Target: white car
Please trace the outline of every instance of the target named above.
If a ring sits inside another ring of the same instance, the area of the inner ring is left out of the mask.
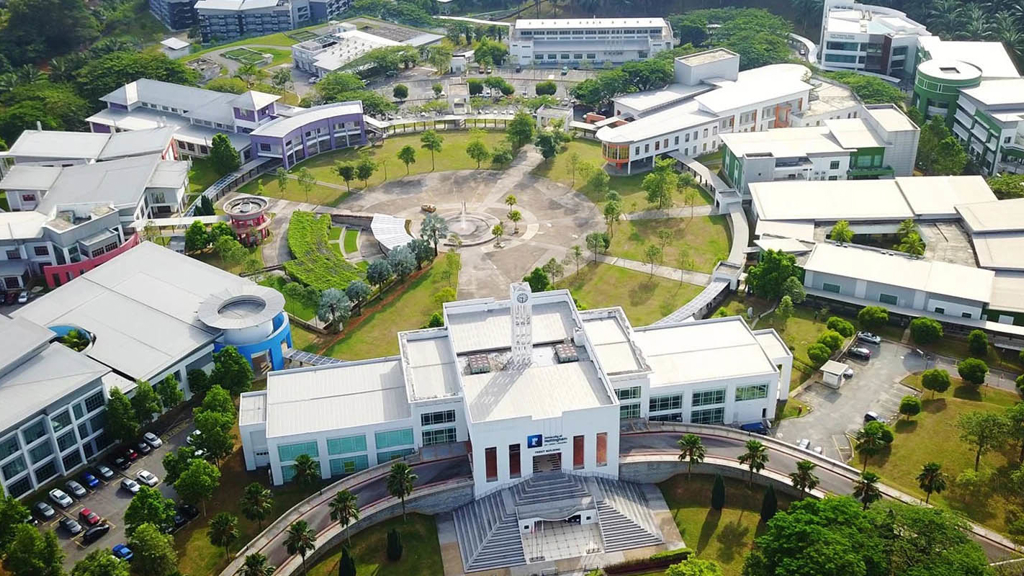
[[[186,438],[186,443],[190,446],[194,445],[201,435],[201,431],[195,430],[189,434]]]
[[[139,484],[133,480],[125,478],[121,482],[121,487],[129,492],[134,495],[138,493],[140,489]]]
[[[150,487],[154,487],[158,484],[159,480],[155,475],[146,470],[140,470],[136,475],[136,479],[140,482]]]
[[[74,503],[71,497],[63,491],[59,489],[54,489],[49,492],[49,499],[62,508],[68,508]]]
[[[143,436],[143,440],[152,448],[157,448],[162,446],[162,440],[158,436],[151,432],[146,432]]]

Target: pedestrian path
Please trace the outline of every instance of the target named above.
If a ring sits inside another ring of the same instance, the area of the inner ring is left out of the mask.
[[[697,285],[705,286],[709,284],[711,280],[710,274],[687,270],[682,270],[662,265],[655,265],[653,271],[653,276],[656,276],[672,280],[684,282]],[[602,263],[625,268],[652,275],[651,264],[609,255],[598,256],[598,261]]]
[[[701,217],[710,215],[715,211],[713,206],[709,205],[701,205],[703,206],[683,207],[677,207],[660,210],[649,210],[627,213],[622,215],[622,220],[640,220],[653,219]]]

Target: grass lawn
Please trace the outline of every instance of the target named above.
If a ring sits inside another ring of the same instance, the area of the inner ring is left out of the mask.
[[[815,318],[815,310],[801,306],[796,306],[792,317],[782,326],[775,321],[774,313],[768,315],[757,324],[757,329],[768,328],[775,328],[794,355],[794,362],[790,385],[790,390],[795,389],[816,371],[812,362],[807,355],[807,348],[816,342],[819,336],[827,330],[826,321],[829,316],[820,316],[820,320]]]
[[[254,50],[260,50],[254,46],[276,46],[284,48],[289,47],[301,41],[289,35],[295,35],[305,30],[311,30],[324,27],[324,23],[321,23],[301,29],[292,30],[287,33],[276,33],[258,37],[250,38],[246,38],[233,42],[210,47],[191,53],[188,57],[188,61],[194,60],[210,52],[227,48],[243,46],[253,47]]]
[[[574,274],[571,267],[567,267],[567,276],[557,283],[556,287],[569,289],[578,300],[589,308],[621,305],[633,326],[645,326],[663,317],[680,307],[698,294],[703,287],[658,277],[651,277],[645,273],[605,264],[596,264],[592,262],[581,268],[578,276]]]
[[[300,188],[297,180],[289,179],[284,192],[280,189],[276,177],[272,174],[267,174],[246,184],[239,189],[240,193],[266,196],[300,202],[307,202],[307,196],[305,192]],[[316,184],[309,193],[308,202],[319,205],[335,206],[349,195],[344,189],[336,189]],[[264,190],[260,194],[259,187],[261,183]]]
[[[289,298],[282,289],[287,282],[283,276],[273,275],[269,275],[258,283],[261,285],[273,288],[282,293],[285,297],[285,311],[291,315],[307,321],[312,320],[316,314],[316,310],[312,307]]]
[[[710,273],[718,262],[727,258],[729,253],[729,229],[725,216],[700,216],[692,218],[671,218],[625,221],[620,223],[614,233],[609,254],[637,261],[644,262],[644,252],[650,243],[663,244],[658,235],[663,231],[670,233],[670,239],[663,247],[663,259],[661,263],[667,266],[679,268],[680,253],[684,250],[692,261],[685,268],[701,272]]]
[[[332,225],[328,231],[328,237],[330,241],[336,241],[340,239],[342,231],[344,230],[344,227],[334,226]]]
[[[356,228],[348,228],[345,230],[344,241],[344,252],[350,254],[358,254],[358,240],[359,230]]]
[[[397,157],[397,153],[406,145],[416,148],[416,162],[409,165],[409,174],[416,174],[431,172],[431,153],[421,148],[420,134],[388,137],[382,146],[366,146],[323,153],[297,165],[291,172],[296,173],[299,169],[308,168],[315,176],[318,181],[333,183],[344,186],[345,182],[335,171],[335,162],[357,162],[362,154],[366,154],[379,163],[386,160],[387,164],[387,175],[389,179],[398,179],[406,174],[406,167]],[[438,134],[443,138],[442,151],[434,154],[434,171],[470,170],[477,168],[477,163],[466,155],[466,145],[478,136],[468,131],[442,131]],[[484,131],[479,136],[490,150],[505,140],[504,132]],[[377,170],[368,181],[369,187],[384,183],[384,169],[379,165]],[[353,188],[363,188],[364,184],[361,180],[354,180],[350,183]],[[491,164],[486,162],[481,165],[482,170],[491,168]]]
[[[754,318],[770,308],[770,302],[753,295],[746,295],[743,291],[738,291],[728,296],[713,316],[717,317],[732,316],[742,316],[749,324],[752,320],[747,315],[748,308],[754,308]]]
[[[306,329],[292,323],[291,328],[293,343],[293,348],[301,350],[316,353],[327,343],[326,337]]]
[[[960,415],[972,411],[1001,412],[1004,408],[1020,401],[1018,394],[988,387],[977,389],[964,385],[959,378],[953,376],[953,386],[944,393],[934,395],[928,390],[922,395],[923,411],[911,420],[901,419],[894,425],[895,439],[887,452],[869,459],[867,468],[880,474],[885,482],[924,499],[925,495],[919,488],[916,477],[925,463],[932,461],[940,463],[948,477],[949,488],[941,494],[933,494],[929,502],[956,510],[973,520],[1006,534],[1006,515],[1016,499],[1008,498],[1010,489],[1006,481],[1009,474],[1016,466],[1020,446],[1010,441],[1002,448],[982,456],[979,471],[986,475],[991,474],[991,479],[982,482],[982,489],[974,495],[954,487],[954,479],[964,470],[973,470],[975,450],[959,439],[959,432],[954,424]],[[912,375],[903,380],[905,384],[920,389],[920,375]]]
[[[10,209],[6,194],[6,192],[0,191],[0,209],[6,211],[10,211]]]
[[[398,296],[379,309],[370,313],[363,318],[356,317],[349,320],[341,338],[325,350],[324,355],[349,360],[364,359],[399,354],[397,332],[419,328],[426,324],[432,314],[442,309],[434,300],[435,294],[446,286],[439,276],[443,266],[443,258],[438,258],[432,267],[410,283],[400,286],[391,286],[385,294],[385,298],[393,296],[396,291],[402,291]]]
[[[219,176],[214,170],[211,162],[207,159],[197,158],[193,158],[191,167],[188,175],[189,179],[190,194],[200,194],[207,188],[218,180]]]
[[[234,274],[240,274],[243,269],[243,264],[231,265],[223,261],[219,254],[213,248],[209,248],[201,252],[191,256],[205,263]],[[250,255],[256,257],[259,261],[262,268],[263,262],[262,251],[258,246],[247,249]]]
[[[726,496],[726,506],[720,511],[713,510],[710,505],[710,494],[715,477],[708,475],[695,475],[688,481],[685,474],[679,474],[659,485],[682,537],[687,546],[695,551],[697,558],[716,561],[721,565],[724,576],[739,576],[745,557],[752,546],[754,539],[764,531],[759,516],[764,488],[756,485],[749,489],[744,481],[725,478]],[[792,500],[787,494],[776,492],[780,511],[786,509]]]
[[[927,345],[916,345],[919,347],[940,355],[961,359],[973,356],[970,352],[967,340],[950,336],[946,336],[937,342]],[[990,368],[997,368],[1018,373],[1024,371],[1018,352],[1001,350],[989,345],[987,354],[982,358]]]
[[[354,556],[357,574],[372,576],[431,576],[443,574],[443,567],[434,517],[417,514],[409,514],[406,521],[399,517],[388,520],[365,529],[353,535],[351,541],[350,553]],[[308,576],[332,576],[338,573],[338,565],[341,555],[341,546],[309,569]],[[386,534],[392,529],[398,529],[403,547],[403,553],[401,558],[394,563],[386,558]]]

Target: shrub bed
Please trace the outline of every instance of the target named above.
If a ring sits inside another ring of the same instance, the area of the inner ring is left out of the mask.
[[[647,558],[640,558],[621,562],[603,567],[604,573],[610,576],[613,575],[630,574],[640,572],[644,572],[666,568],[674,564],[687,560],[694,553],[688,548],[680,548],[680,549],[665,551],[657,553]]]
[[[321,291],[331,288],[345,289],[352,280],[360,279],[363,275],[359,269],[346,261],[338,251],[331,248],[329,241],[329,232],[331,221],[329,215],[319,215],[309,212],[296,211],[291,216],[287,234],[288,246],[295,260],[285,262],[284,266],[290,276],[300,282]]]

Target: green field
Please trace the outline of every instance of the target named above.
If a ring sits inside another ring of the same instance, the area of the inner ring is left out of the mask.
[[[726,488],[725,507],[719,512],[710,507],[710,496],[714,477],[709,475],[695,475],[688,481],[684,473],[658,484],[682,537],[687,546],[695,551],[697,558],[716,561],[721,565],[724,576],[740,576],[745,557],[753,545],[753,540],[764,531],[759,515],[765,488],[755,484],[750,488],[745,482],[729,478],[724,479]],[[776,493],[780,510],[787,509],[792,499],[781,491]]]
[[[364,318],[355,317],[348,320],[349,325],[358,322],[351,329],[346,327],[341,338],[325,351],[325,355],[347,360],[364,359],[399,354],[397,332],[421,328],[429,319],[432,313],[440,311],[441,307],[434,299],[435,294],[447,285],[440,278],[440,272],[443,266],[443,258],[438,258],[430,269],[410,283],[399,286],[391,286],[384,294],[385,299],[395,295],[396,290],[400,292],[396,298]],[[457,289],[457,278],[453,287]]]
[[[211,162],[207,159],[201,158],[192,158],[191,165],[188,176],[189,180],[189,193],[197,195],[200,194],[219,179],[220,177],[214,169]]]
[[[359,230],[356,228],[346,228],[344,236],[344,252],[347,254],[353,254],[358,255],[358,242]]]
[[[674,311],[700,293],[702,287],[658,277],[651,278],[647,274],[616,266],[591,262],[581,268],[578,277],[572,266],[566,266],[566,277],[557,283],[556,288],[568,288],[578,300],[588,308],[597,308],[611,306],[621,306],[632,324],[636,326],[645,326]]]
[[[271,275],[263,279],[259,284],[276,289],[284,295],[285,299],[285,311],[291,315],[307,321],[312,320],[316,314],[315,308],[304,303],[293,300],[283,291],[283,287],[287,282],[283,276]],[[296,348],[301,348],[296,342]]]
[[[443,573],[441,554],[434,517],[417,514],[409,514],[406,521],[399,517],[388,520],[365,529],[352,536],[350,551],[355,560],[357,574],[372,576],[435,576]],[[341,555],[340,546],[309,568],[308,576],[333,576],[338,574],[338,565]],[[386,558],[387,532],[396,528],[400,534],[403,547],[402,557],[394,563]]]
[[[287,48],[307,38],[299,39],[303,32],[310,32],[319,28],[323,28],[325,25],[322,23],[300,29],[290,31],[286,33],[280,32],[258,37],[245,38],[229,43],[213,46],[196,51],[192,53],[188,56],[188,61],[194,60],[210,52],[227,48],[246,46],[256,47],[257,46],[274,46]]]
[[[644,252],[651,243],[662,247],[663,259],[659,263],[669,267],[690,269],[701,272],[710,273],[718,262],[727,258],[729,253],[729,228],[725,216],[698,216],[691,219],[687,217],[623,221],[616,225],[609,254],[641,262],[645,261]],[[681,265],[679,257],[684,251],[690,260],[685,267]],[[669,232],[668,242],[663,242],[658,235],[663,232]]]
[[[344,188],[338,189],[316,184],[308,195],[300,188],[297,179],[291,178],[287,181],[286,188],[282,191],[275,176],[270,173],[247,183],[239,189],[239,193],[258,195],[288,200],[298,202],[306,202],[319,205],[336,206],[349,195]]]
[[[299,164],[291,170],[293,174],[303,168],[309,169],[319,181],[345,186],[345,182],[335,170],[336,162],[357,162],[364,153],[378,163],[378,168],[367,184],[372,187],[381,184],[385,178],[385,168],[379,164],[386,161],[387,178],[393,180],[406,176],[406,166],[397,158],[397,154],[406,144],[416,149],[416,161],[409,166],[409,174],[431,173],[431,152],[421,149],[420,134],[388,137],[381,146],[366,146],[329,152],[315,156]],[[466,153],[466,145],[478,136],[490,150],[504,141],[505,136],[503,132],[486,131],[479,134],[463,131],[450,132],[442,131],[438,134],[443,138],[442,151],[434,154],[434,172],[477,169],[477,164]],[[365,183],[354,179],[350,184],[355,189],[362,189]],[[492,164],[484,162],[480,168],[491,169]]]

